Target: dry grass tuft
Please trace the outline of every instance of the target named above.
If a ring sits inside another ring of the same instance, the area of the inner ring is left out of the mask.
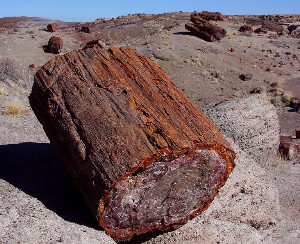
[[[5,89],[1,87],[0,90],[0,96],[4,95],[5,93]]]
[[[289,104],[294,97],[292,93],[293,92],[288,91],[284,91],[282,97],[283,102],[287,104]]]
[[[25,112],[25,108],[23,104],[21,102],[17,101],[15,101],[8,103],[5,107],[4,114],[9,115],[19,115]]]
[[[290,161],[285,158],[280,152],[277,152],[277,158],[276,156],[275,166],[280,167],[284,167],[288,165],[289,165]]]
[[[280,81],[275,82],[275,84],[274,84],[276,89],[278,90],[282,90],[284,86],[284,81],[282,80],[278,80]]]

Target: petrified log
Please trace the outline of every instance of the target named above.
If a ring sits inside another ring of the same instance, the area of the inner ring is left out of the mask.
[[[55,32],[57,29],[59,25],[59,23],[57,22],[53,23],[51,23],[47,25],[47,31],[51,32]]]
[[[61,51],[63,47],[63,42],[62,38],[54,36],[53,36],[49,39],[48,44],[49,45],[44,45],[43,47],[44,51],[48,53],[59,54]]]
[[[30,104],[51,142],[81,191],[88,205],[105,231],[116,240],[128,240],[136,234],[159,230],[167,230],[177,228],[206,209],[228,177],[234,166],[233,162],[235,155],[230,146],[211,121],[207,118],[180,92],[156,63],[150,59],[140,56],[131,49],[113,48],[106,50],[95,44],[92,48],[87,48],[56,57],[47,63],[37,72],[30,97]]]
[[[203,11],[200,13],[195,13],[192,15],[197,15],[206,20],[211,21],[209,20],[218,21],[223,21],[225,20],[225,16],[223,15],[219,12],[213,12]]]
[[[197,15],[198,14],[192,14],[191,17],[191,21],[186,24],[185,28],[190,31],[195,35],[204,40],[210,42],[212,42],[216,40],[220,40],[222,38],[226,35],[226,33],[225,29],[213,24]]]

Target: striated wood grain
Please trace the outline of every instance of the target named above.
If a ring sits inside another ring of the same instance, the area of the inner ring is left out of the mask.
[[[132,49],[116,47],[106,50],[97,45],[56,57],[47,63],[37,72],[31,94],[29,98],[31,106],[55,149],[67,168],[99,223],[115,240],[129,240],[133,235],[158,230],[166,230],[178,227],[206,209],[228,177],[233,168],[233,162],[235,155],[230,146],[211,121],[200,112],[174,85],[169,78],[155,62],[148,58],[140,56]]]

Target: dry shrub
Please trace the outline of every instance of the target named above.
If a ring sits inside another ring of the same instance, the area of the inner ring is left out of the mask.
[[[1,87],[0,90],[0,96],[5,94],[5,89]]]
[[[293,92],[288,91],[284,91],[282,97],[283,102],[287,104],[289,104],[294,97],[292,93]]]
[[[287,157],[285,157],[279,152],[277,152],[277,154],[275,162],[275,166],[279,167],[283,167],[289,165],[290,161],[285,158]]]
[[[277,90],[282,90],[284,86],[284,81],[282,80],[280,80],[276,82],[275,83],[274,85]]]
[[[25,111],[25,107],[24,106],[21,102],[17,101],[13,101],[9,103],[5,106],[4,114],[9,115],[17,115],[21,114]]]

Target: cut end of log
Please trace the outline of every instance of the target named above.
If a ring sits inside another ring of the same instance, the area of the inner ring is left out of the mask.
[[[102,201],[99,218],[99,222],[105,229],[110,236],[119,241],[125,241],[130,239],[135,235],[157,230],[164,230],[173,229],[182,225],[192,218],[196,215],[202,212],[207,208],[219,189],[224,183],[229,173],[228,172],[231,168],[222,158],[217,152],[213,150],[201,149],[187,155],[183,155],[173,160],[165,162],[157,162],[150,165],[140,173],[136,173],[125,178],[116,184],[106,197],[107,200]]]

